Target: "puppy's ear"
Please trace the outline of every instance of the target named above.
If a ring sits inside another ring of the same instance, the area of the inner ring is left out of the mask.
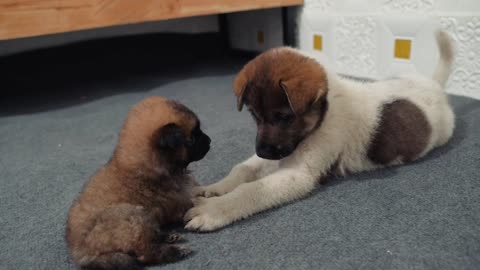
[[[318,77],[319,74],[309,74],[317,77],[311,76],[299,77],[279,82],[280,86],[283,90],[286,95],[291,109],[296,115],[300,115],[306,112],[310,106],[316,102],[321,96],[325,95],[327,91],[327,87],[326,76]],[[324,75],[324,73],[320,74]]]
[[[248,63],[248,64],[244,66],[240,72],[237,75],[234,81],[233,87],[235,96],[236,96],[237,100],[237,107],[238,111],[241,111],[243,107],[244,103],[244,97],[248,84],[251,79],[253,68],[252,63]]]
[[[157,146],[161,149],[175,149],[179,147],[185,143],[186,141],[185,135],[179,126],[173,123],[171,123],[162,127],[157,133],[155,140]]]

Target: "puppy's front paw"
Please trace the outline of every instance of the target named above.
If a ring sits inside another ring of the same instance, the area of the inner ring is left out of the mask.
[[[198,187],[194,187],[191,192],[192,197],[204,197],[205,195],[205,186],[196,186]]]
[[[233,220],[226,214],[230,211],[224,207],[228,205],[221,201],[221,197],[214,197],[212,198],[197,198],[194,202],[195,206],[189,210],[186,214],[184,218],[185,222],[188,222],[184,228],[190,230],[207,231],[212,231],[223,227],[233,222]]]
[[[166,242],[169,243],[173,243],[183,241],[184,239],[180,234],[173,232],[169,234],[168,235],[166,239]]]
[[[207,198],[221,196],[231,191],[227,189],[218,184],[211,184],[213,185],[197,187],[193,189],[194,196],[199,196]]]

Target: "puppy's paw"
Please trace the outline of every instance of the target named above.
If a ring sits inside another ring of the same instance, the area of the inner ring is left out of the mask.
[[[193,188],[191,192],[192,197],[204,197],[205,195],[205,187],[203,186],[197,186]]]
[[[166,242],[169,243],[173,243],[183,241],[184,239],[181,234],[175,233],[174,232],[169,234],[168,235],[166,239]]]
[[[180,258],[181,257],[182,258],[187,256],[191,254],[192,254],[192,250],[189,248],[185,246],[177,246],[177,250]]]
[[[185,229],[189,230],[200,231],[212,231],[223,227],[233,222],[233,220],[227,214],[229,211],[225,208],[226,204],[223,204],[220,197],[214,197],[212,198],[197,198],[194,202],[195,206],[188,211],[185,215],[184,219],[186,223]]]
[[[180,260],[192,253],[192,250],[187,247],[181,245],[177,245],[167,244],[161,243],[163,244],[156,244],[151,246],[151,251],[144,255],[138,257],[138,260],[143,264],[147,266],[158,264],[162,264],[175,262]]]
[[[168,263],[175,262],[182,259],[186,257],[192,253],[191,249],[185,246],[177,245],[168,245],[162,250],[162,254],[160,254],[159,259],[164,262]]]
[[[208,198],[213,197],[221,196],[231,191],[225,188],[220,184],[218,182],[217,184],[213,184],[208,186],[203,186],[194,188],[193,192],[195,196],[199,196]]]
[[[204,197],[208,198],[213,197],[221,196],[229,192],[222,189],[217,186],[210,185],[212,186],[208,186],[205,188]]]

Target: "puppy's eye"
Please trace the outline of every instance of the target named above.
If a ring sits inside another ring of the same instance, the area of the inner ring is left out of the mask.
[[[274,118],[275,122],[278,122],[283,124],[287,124],[291,122],[294,118],[294,116],[290,114],[287,114],[278,112],[274,114]]]

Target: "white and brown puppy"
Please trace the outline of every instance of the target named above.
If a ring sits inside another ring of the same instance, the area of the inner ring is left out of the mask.
[[[118,144],[111,160],[92,177],[70,209],[66,232],[67,243],[75,263],[83,269],[143,269],[145,265],[151,265],[172,262],[180,259],[191,253],[188,248],[173,243],[180,239],[180,235],[170,233],[164,230],[164,225],[183,221],[184,214],[193,205],[191,201],[191,189],[197,184],[186,169],[189,163],[202,159],[209,150],[210,138],[201,131],[199,121],[195,114],[182,104],[159,97],[149,97],[138,104],[131,110],[120,134]]]
[[[415,74],[373,83],[362,83],[342,78],[327,70],[317,61],[292,48],[278,48],[265,52],[248,63],[240,72],[234,82],[234,92],[238,99],[238,109],[245,105],[251,113],[257,124],[256,155],[234,167],[228,176],[218,183],[198,189],[199,198],[185,216],[187,229],[206,231],[214,230],[256,213],[305,196],[315,188],[321,179],[332,170],[341,175],[409,162],[422,157],[435,147],[445,144],[452,135],[454,127],[454,115],[443,89],[450,73],[453,57],[451,40],[445,32],[438,32],[436,36],[441,58],[432,79]]]

